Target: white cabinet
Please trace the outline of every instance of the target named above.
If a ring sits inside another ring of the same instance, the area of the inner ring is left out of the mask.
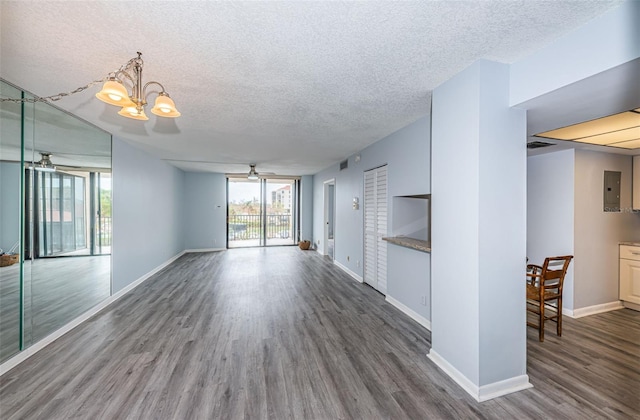
[[[623,301],[624,305],[633,309],[640,310],[640,246],[620,245],[619,299]]]
[[[640,210],[640,155],[633,157],[633,182],[632,180],[633,194],[632,193],[633,206],[632,204],[633,209]]]

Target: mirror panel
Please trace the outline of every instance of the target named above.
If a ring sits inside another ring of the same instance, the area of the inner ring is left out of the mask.
[[[47,103],[24,103],[18,115],[2,115],[2,126],[13,121],[18,122],[18,137],[22,136],[22,160],[12,161],[18,168],[23,186],[17,193],[24,195],[7,199],[17,205],[24,218],[21,231],[24,240],[20,247],[22,276],[18,275],[18,283],[22,292],[22,299],[18,296],[17,303],[23,307],[22,326],[17,335],[22,338],[22,350],[57,330],[111,295],[111,135]],[[3,132],[2,161],[16,159],[15,134],[11,132],[5,148]],[[1,362],[13,353],[8,350],[0,355]],[[15,333],[7,328],[6,335],[13,337]]]
[[[20,339],[21,335],[20,320],[21,307],[20,258],[20,246],[21,178],[22,174],[21,155],[21,103],[0,102],[0,248],[2,249],[0,257],[0,361],[5,360],[20,351]],[[14,87],[0,81],[0,96],[11,98],[20,98],[22,92]]]

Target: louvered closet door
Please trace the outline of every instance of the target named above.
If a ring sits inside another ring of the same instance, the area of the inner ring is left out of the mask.
[[[386,236],[387,222],[387,166],[366,171],[364,181],[365,186],[364,215],[364,281],[386,295],[387,283],[387,253],[386,242],[381,239]]]

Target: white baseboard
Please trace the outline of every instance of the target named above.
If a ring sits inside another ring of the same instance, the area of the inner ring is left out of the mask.
[[[183,252],[186,253],[197,253],[214,252],[225,251],[228,249],[224,248],[199,248],[197,249],[187,249]]]
[[[431,329],[431,322],[427,319],[402,303],[394,298],[386,294],[385,300],[398,309],[410,317],[424,327],[430,331]]]
[[[359,275],[340,263],[336,260],[334,260],[334,264],[340,268],[342,270],[348,274],[353,278],[358,281],[358,282],[363,283],[363,277]]]
[[[479,387],[470,380],[436,352],[432,348],[426,356],[432,361],[478,402],[483,402],[515,392],[527,389],[534,387],[529,381],[528,375],[522,375]]]
[[[325,256],[326,254],[325,255],[319,247],[315,249],[320,255]]]
[[[640,311],[640,304],[632,303],[633,302],[624,301],[623,303],[623,307],[626,308],[631,309],[636,311]]]
[[[620,300],[608,303],[595,305],[591,306],[572,310],[568,310],[563,308],[562,313],[567,316],[571,318],[579,318],[591,315],[612,311],[617,310],[625,308]]]
[[[486,401],[509,394],[527,389],[533,388],[533,385],[529,382],[529,378],[526,374],[499,381],[491,384],[480,386],[479,391],[478,402],[482,402]]]
[[[20,352],[0,365],[0,377],[41,350],[79,325],[91,318],[138,286],[158,272],[166,267],[183,255],[187,251],[183,251],[142,276],[122,289],[96,305],[81,315],[66,324],[46,337]]]

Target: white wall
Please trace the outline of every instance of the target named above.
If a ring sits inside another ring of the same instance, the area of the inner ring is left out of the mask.
[[[349,168],[340,171],[338,163],[314,175],[313,224],[313,241],[319,249],[323,250],[324,218],[323,183],[332,178],[336,178],[335,249],[335,260],[359,276],[363,276],[363,189],[364,171],[388,164],[388,224],[387,231],[391,233],[393,216],[392,196],[430,193],[430,126],[428,118],[423,118],[397,131],[359,152],[360,161],[356,162],[355,155],[349,157]],[[402,262],[393,259],[401,253],[413,253],[418,251],[407,249],[390,251],[395,245],[389,244],[387,283],[387,294],[429,320],[429,308],[420,303],[422,291],[426,293],[430,290],[428,256],[412,256],[420,262],[416,265],[404,266]],[[358,197],[360,202],[360,210],[352,210],[353,197]],[[413,257],[404,255],[407,259]]]
[[[226,248],[226,178],[224,174],[216,173],[189,173],[185,174],[185,233],[185,248],[190,249],[203,249]]]
[[[185,215],[183,205],[184,201],[184,172],[159,160],[128,144],[114,136],[112,161],[113,169],[113,214],[112,281],[113,293],[117,292],[184,250],[184,233],[183,222]]]
[[[632,157],[628,156],[579,150],[575,151],[575,263],[574,308],[576,309],[618,301],[618,244],[622,241],[640,241],[640,213],[631,213],[631,203]],[[621,212],[603,212],[604,170],[622,172],[621,185]]]
[[[574,255],[574,161],[575,151],[571,149],[557,152],[532,156],[527,159],[527,254],[530,263],[541,265],[546,257],[564,255]],[[570,266],[565,279],[563,302],[564,308],[572,311],[574,307],[574,259]]]

